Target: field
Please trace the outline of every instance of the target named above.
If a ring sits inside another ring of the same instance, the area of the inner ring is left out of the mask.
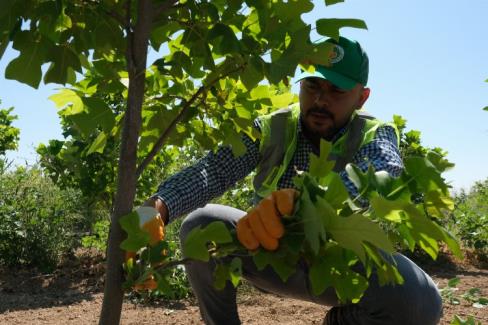
[[[0,324],[97,324],[103,293],[103,276],[104,266],[102,257],[91,254],[85,254],[66,263],[51,274],[41,275],[32,270],[7,271],[0,270]],[[480,288],[482,296],[488,296],[488,270],[485,265],[475,265],[468,260],[455,263],[446,255],[441,255],[436,262],[422,262],[423,266],[433,277],[439,288],[445,288],[449,280],[455,277],[460,278],[460,282],[451,292],[451,297],[459,297],[460,305],[452,304],[446,301],[444,305],[444,315],[441,324],[450,324],[455,314],[465,319],[471,316],[482,324],[488,324],[488,307],[476,308],[461,296],[473,288]],[[263,293],[244,285],[238,295],[239,308],[241,319],[244,324],[320,324],[326,312],[326,308],[314,304]],[[122,314],[121,324],[202,324],[196,303],[192,298],[177,302],[162,301],[147,305],[137,304],[126,300]]]

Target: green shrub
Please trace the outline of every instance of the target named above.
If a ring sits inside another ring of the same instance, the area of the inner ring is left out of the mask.
[[[83,247],[88,248],[95,248],[101,252],[105,252],[107,247],[108,240],[108,236],[110,224],[109,220],[100,220],[94,223],[92,227],[92,230],[90,234],[83,237],[81,242]],[[107,210],[107,215],[109,213]]]
[[[19,167],[14,171],[6,172],[0,176],[0,265],[12,267],[26,266],[37,267],[43,271],[50,271],[59,263],[62,256],[71,250],[76,240],[76,229],[80,226],[82,219],[79,212],[79,204],[80,192],[70,189],[66,189],[62,191],[54,185],[48,178],[44,177],[38,168],[29,168]]]
[[[455,196],[455,209],[450,218],[450,226],[452,230],[463,242],[466,247],[474,249],[479,258],[486,259],[488,256],[488,178],[484,181],[476,182],[469,192],[462,191]]]

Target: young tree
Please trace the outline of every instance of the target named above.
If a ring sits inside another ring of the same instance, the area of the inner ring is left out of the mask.
[[[263,111],[284,106],[293,100],[291,96],[282,93],[299,62],[327,63],[328,46],[313,44],[310,39],[311,26],[302,21],[300,16],[314,7],[310,0],[280,1],[273,2],[258,0],[239,1],[115,0],[5,0],[0,3],[0,58],[10,43],[21,53],[7,65],[5,76],[37,88],[42,78],[47,83],[72,84],[76,82],[76,74],[94,68],[99,74],[97,79],[84,84],[81,91],[66,90],[56,99],[61,103],[69,103],[65,113],[78,119],[78,123],[88,133],[98,133],[87,153],[102,150],[109,134],[120,136],[117,183],[108,248],[108,265],[100,324],[119,324],[123,293],[121,285],[123,253],[119,246],[125,235],[117,221],[132,210],[137,181],[144,169],[166,142],[176,143],[190,134],[208,147],[225,139],[224,143],[232,144],[236,155],[243,151],[238,134],[243,131],[256,138],[251,125],[253,111]],[[351,19],[320,19],[316,25],[318,34],[337,38],[342,26],[365,28],[363,21]],[[114,114],[98,94],[121,94],[125,100],[125,107],[121,107],[120,114]],[[147,61],[149,47],[169,53],[152,64],[156,67],[148,77]],[[151,87],[159,93],[146,102],[144,96],[146,87]],[[259,84],[265,79],[278,87],[270,89]],[[220,120],[220,128],[216,129],[211,122],[212,118]],[[50,64],[44,74],[41,65]],[[341,2],[337,0],[326,0],[326,4]]]
[[[17,128],[12,126],[12,122],[18,117],[16,115],[12,115],[13,107],[7,109],[0,109],[0,156],[4,155],[6,151],[18,149],[17,148],[19,137],[20,130]]]

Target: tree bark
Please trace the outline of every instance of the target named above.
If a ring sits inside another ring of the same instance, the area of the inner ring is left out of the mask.
[[[137,20],[133,31],[127,26],[128,40],[126,55],[129,78],[129,84],[127,106],[124,119],[118,168],[117,190],[112,214],[107,254],[107,268],[103,301],[99,324],[119,324],[120,320],[124,293],[122,289],[123,275],[122,265],[124,258],[124,252],[120,249],[120,245],[125,235],[119,224],[120,217],[131,212],[135,196],[136,186],[137,147],[141,126],[141,113],[144,94],[145,80],[145,73],[149,38],[152,20],[152,11],[151,0],[137,0]],[[128,1],[127,16],[130,21],[130,7],[131,1]]]

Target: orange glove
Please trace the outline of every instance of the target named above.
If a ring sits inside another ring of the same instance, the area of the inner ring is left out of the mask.
[[[278,249],[278,239],[282,237],[284,233],[284,227],[281,220],[281,216],[286,215],[291,215],[293,211],[295,198],[299,195],[295,189],[283,189],[274,192],[269,196],[259,202],[259,204],[246,215],[238,221],[236,229],[238,239],[248,250],[256,250],[260,245],[266,249],[272,251]]]
[[[164,239],[164,224],[158,211],[151,207],[143,206],[136,209],[136,213],[138,214],[139,218],[139,224],[140,228],[148,233],[150,236],[149,246],[155,246],[158,242]],[[157,283],[155,280],[153,275],[150,275],[144,283],[135,285],[134,288],[136,290],[142,290],[146,289],[153,290],[157,287]],[[136,257],[136,252],[126,251],[126,261],[130,259]]]

